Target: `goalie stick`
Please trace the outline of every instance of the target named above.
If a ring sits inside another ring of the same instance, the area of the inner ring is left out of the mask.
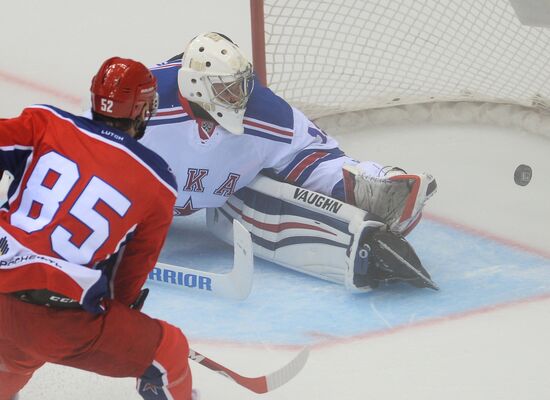
[[[254,268],[253,261],[252,242],[250,234],[244,226],[235,219],[233,223],[234,258],[233,267],[231,271],[227,273],[213,273],[191,268],[158,262],[147,278],[150,281],[171,285],[179,288],[206,291],[227,299],[242,300],[249,296],[252,286],[253,272]]]
[[[8,199],[8,192],[11,184],[14,179],[14,177],[9,171],[5,170],[4,170],[2,174],[2,176],[0,180],[0,206],[5,203]]]
[[[233,371],[221,365],[196,351],[190,348],[189,358],[194,361],[222,375],[240,385],[256,393],[261,394],[272,391],[285,384],[296,376],[303,368],[309,356],[309,349],[306,347],[293,359],[285,365],[277,370],[269,374],[257,377],[247,377],[240,375]]]

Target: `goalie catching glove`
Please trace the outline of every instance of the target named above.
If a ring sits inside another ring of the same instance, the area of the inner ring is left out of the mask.
[[[361,164],[356,165],[343,165],[344,186],[346,201],[379,217],[389,226],[390,230],[405,235],[413,229],[421,218],[421,212],[425,204],[436,192],[437,183],[431,174],[408,174],[403,170],[397,167],[382,167],[377,176],[370,175],[361,169]]]

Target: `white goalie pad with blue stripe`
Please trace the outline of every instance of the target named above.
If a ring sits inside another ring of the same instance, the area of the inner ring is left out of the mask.
[[[250,185],[231,196],[223,207],[207,210],[207,225],[213,233],[227,243],[232,243],[232,221],[236,218],[245,226],[252,236],[254,255],[291,269],[346,286],[349,290],[358,290],[353,283],[354,262],[362,262],[362,257],[356,257],[357,242],[364,227],[367,212],[320,193],[273,180],[264,176],[259,176]],[[369,287],[362,287],[361,291],[369,290]]]

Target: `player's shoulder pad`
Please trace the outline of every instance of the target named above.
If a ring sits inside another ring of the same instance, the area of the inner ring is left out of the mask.
[[[254,88],[248,101],[244,119],[245,134],[257,136],[270,140],[286,143],[291,143],[294,131],[294,117],[292,108],[285,100],[278,96],[268,88],[264,86],[255,78],[254,84]]]
[[[157,90],[159,97],[159,109],[167,109],[179,106],[179,92],[177,79],[179,70],[181,67],[181,55],[176,55],[169,60],[158,64],[150,68],[151,73],[156,77],[158,86]]]
[[[124,132],[104,124],[82,116],[78,116],[50,105],[35,105],[30,108],[51,113],[54,117],[65,121],[76,127],[82,133],[118,148],[128,154],[174,191],[177,192],[177,185],[175,177],[172,171],[165,160],[155,152],[149,149]]]

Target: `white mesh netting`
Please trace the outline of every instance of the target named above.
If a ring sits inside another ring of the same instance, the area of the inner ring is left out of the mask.
[[[441,101],[485,101],[516,104],[546,110],[550,105],[550,29],[522,26],[508,0],[377,0],[265,0],[266,62],[268,84],[276,92],[314,118],[345,112],[397,105]]]

